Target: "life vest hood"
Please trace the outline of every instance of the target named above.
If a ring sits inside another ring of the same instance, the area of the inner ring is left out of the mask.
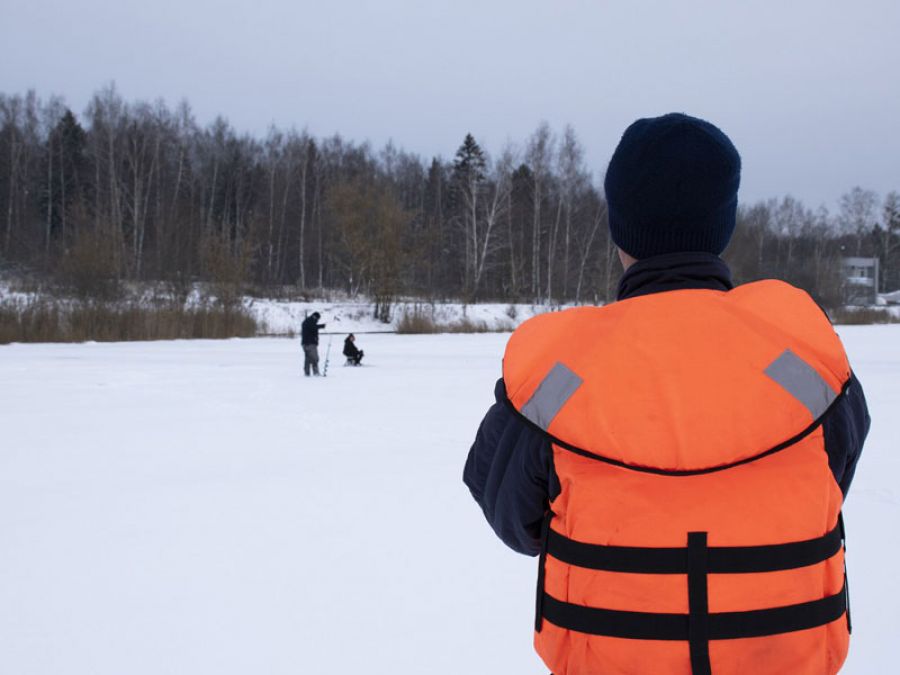
[[[703,471],[747,460],[787,442],[810,429],[840,393],[851,372],[841,344],[824,313],[802,291],[779,281],[762,281],[728,291],[682,290],[643,296],[604,307],[582,307],[539,316],[523,324],[510,338],[504,360],[504,379],[509,400],[516,409],[563,445],[631,466],[668,471]],[[759,423],[761,410],[765,410],[765,423]]]

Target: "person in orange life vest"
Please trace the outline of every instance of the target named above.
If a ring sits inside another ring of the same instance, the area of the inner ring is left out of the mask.
[[[611,159],[605,181],[610,233],[625,268],[614,304],[545,314],[523,323],[508,342],[494,403],[481,423],[465,464],[464,481],[500,540],[516,551],[539,558],[535,649],[555,675],[594,673],[836,673],[845,659],[850,629],[839,509],[849,489],[870,423],[864,393],[824,312],[804,292],[772,279],[736,287],[721,257],[735,227],[740,158],[729,138],[712,123],[673,113],[636,122],[627,129]]]

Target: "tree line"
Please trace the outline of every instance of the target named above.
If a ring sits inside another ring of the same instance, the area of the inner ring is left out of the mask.
[[[585,162],[583,148],[573,127],[555,131],[544,122],[520,144],[509,143],[493,155],[466,133],[453,159],[423,159],[390,143],[379,149],[336,136],[317,138],[303,130],[270,128],[264,138],[239,133],[222,117],[205,126],[198,124],[186,101],[172,108],[161,102],[127,102],[112,85],[97,92],[81,115],[74,114],[60,98],[0,94],[0,263],[99,294],[126,281],[167,282],[184,289],[197,282],[221,282],[273,292],[288,287],[311,293],[332,289],[371,296],[384,316],[397,296],[443,299],[520,301],[537,303],[600,302],[613,299],[620,270],[608,233],[602,189]],[[900,196],[895,190],[884,197],[857,187],[841,197],[838,213],[811,209],[790,196],[740,206],[735,239],[726,254],[738,282],[777,276],[805,288],[827,306],[841,303],[840,259],[849,255],[880,257],[883,290],[900,289]]]

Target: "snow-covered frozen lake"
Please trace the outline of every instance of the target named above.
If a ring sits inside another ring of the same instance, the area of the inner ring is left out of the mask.
[[[491,401],[506,335],[358,336],[370,366],[341,368],[342,357],[333,358],[327,379],[302,378],[299,341],[281,339],[69,345],[16,345],[0,347],[0,670],[11,675],[198,675],[330,673],[547,674],[531,648],[536,561],[508,551],[493,535],[461,481],[462,466],[478,423]],[[896,417],[900,415],[900,326],[839,327],[869,401],[874,423],[846,508],[854,637],[846,673],[892,672],[900,626],[900,541],[900,458]]]

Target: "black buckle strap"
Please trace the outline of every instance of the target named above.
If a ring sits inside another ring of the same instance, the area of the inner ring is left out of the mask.
[[[543,615],[543,602],[545,595],[544,591],[545,579],[545,568],[549,535],[551,531],[550,523],[554,515],[552,511],[548,510],[545,514],[542,522],[541,531],[541,550],[539,560],[536,600],[535,627],[536,632],[541,632]]]
[[[844,584],[846,599],[846,616],[848,632],[852,634],[852,628],[851,609],[849,595],[849,586],[847,570],[846,556],[844,562]],[[846,553],[846,535],[842,512],[840,512],[838,518],[838,527],[840,531],[842,546]]]
[[[688,636],[692,675],[711,675],[711,668],[709,650],[709,625],[710,617],[708,609],[708,586],[707,582],[708,560],[707,532],[689,532],[688,537],[688,566],[687,570],[689,609]]]
[[[545,593],[543,599],[543,617],[558,627],[589,634],[631,639],[688,641],[690,637],[690,615],[622,611],[588,607],[560,601]],[[759,637],[808,629],[828,624],[840,618],[846,610],[846,593],[844,588],[837,594],[809,602],[768,609],[708,614],[708,640],[718,640]]]
[[[547,533],[546,553],[563,562],[583,568],[617,572],[655,574],[687,574],[689,565],[689,549],[684,547],[666,548],[611,546],[588,544],[567,538],[551,528]],[[837,525],[824,536],[809,540],[771,545],[732,547],[707,547],[707,573],[751,573],[777,571],[809,566],[825,561],[841,550],[843,537],[841,520]]]

